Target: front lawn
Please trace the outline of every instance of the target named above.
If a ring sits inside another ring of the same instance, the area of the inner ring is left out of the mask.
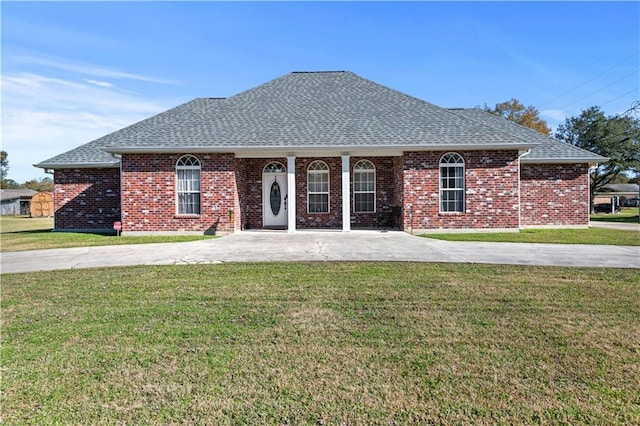
[[[635,224],[639,223],[638,218],[638,208],[634,207],[634,208],[627,207],[622,209],[620,213],[615,214],[607,213],[594,214],[590,216],[590,221],[618,222],[616,223],[631,223]]]
[[[640,246],[640,232],[636,231],[632,231],[598,228],[590,228],[586,229],[525,229],[515,233],[455,233],[431,234],[431,233],[420,235],[424,237],[452,241],[508,242],[523,243],[580,244],[609,245]]]
[[[515,424],[640,424],[640,277],[636,270],[407,263],[263,263],[115,268],[2,275],[2,375],[0,401],[3,423],[66,424]]]
[[[147,236],[121,236],[84,233],[52,232],[53,218],[31,218],[23,216],[0,216],[0,252],[76,247],[111,245],[138,244],[193,241],[213,237],[201,235]]]

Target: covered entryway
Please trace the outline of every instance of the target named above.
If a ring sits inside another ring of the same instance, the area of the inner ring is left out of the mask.
[[[282,164],[277,162],[271,162],[264,168],[262,178],[263,227],[276,228],[286,227],[288,223],[287,218],[288,191],[286,167]]]

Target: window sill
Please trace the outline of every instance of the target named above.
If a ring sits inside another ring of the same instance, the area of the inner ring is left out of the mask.
[[[197,214],[178,214],[174,215],[175,220],[176,219],[196,219],[201,217],[201,215]]]

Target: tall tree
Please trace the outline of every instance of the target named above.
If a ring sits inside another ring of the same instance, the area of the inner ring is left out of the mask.
[[[539,117],[539,112],[534,106],[524,106],[521,102],[514,98],[508,101],[496,104],[494,109],[485,105],[484,110],[490,113],[515,122],[519,124],[533,129],[545,135],[551,135],[551,130],[545,121]]]
[[[8,162],[8,154],[6,151],[2,150],[0,153],[0,187],[4,189],[5,188],[7,187],[6,179],[8,172],[9,167]]]
[[[593,206],[594,195],[622,173],[640,170],[640,121],[636,118],[627,115],[617,116],[606,116],[599,106],[593,106],[581,112],[580,116],[568,118],[558,128],[555,135],[557,139],[563,140],[571,144],[609,158],[608,162],[593,169],[590,175],[591,179],[591,198]]]

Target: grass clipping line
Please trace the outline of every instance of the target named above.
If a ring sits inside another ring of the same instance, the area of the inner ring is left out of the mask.
[[[4,275],[2,286],[2,422],[58,423],[375,424],[433,422],[448,424],[471,423],[640,423],[640,276],[633,270],[406,263],[275,263],[141,267]]]

